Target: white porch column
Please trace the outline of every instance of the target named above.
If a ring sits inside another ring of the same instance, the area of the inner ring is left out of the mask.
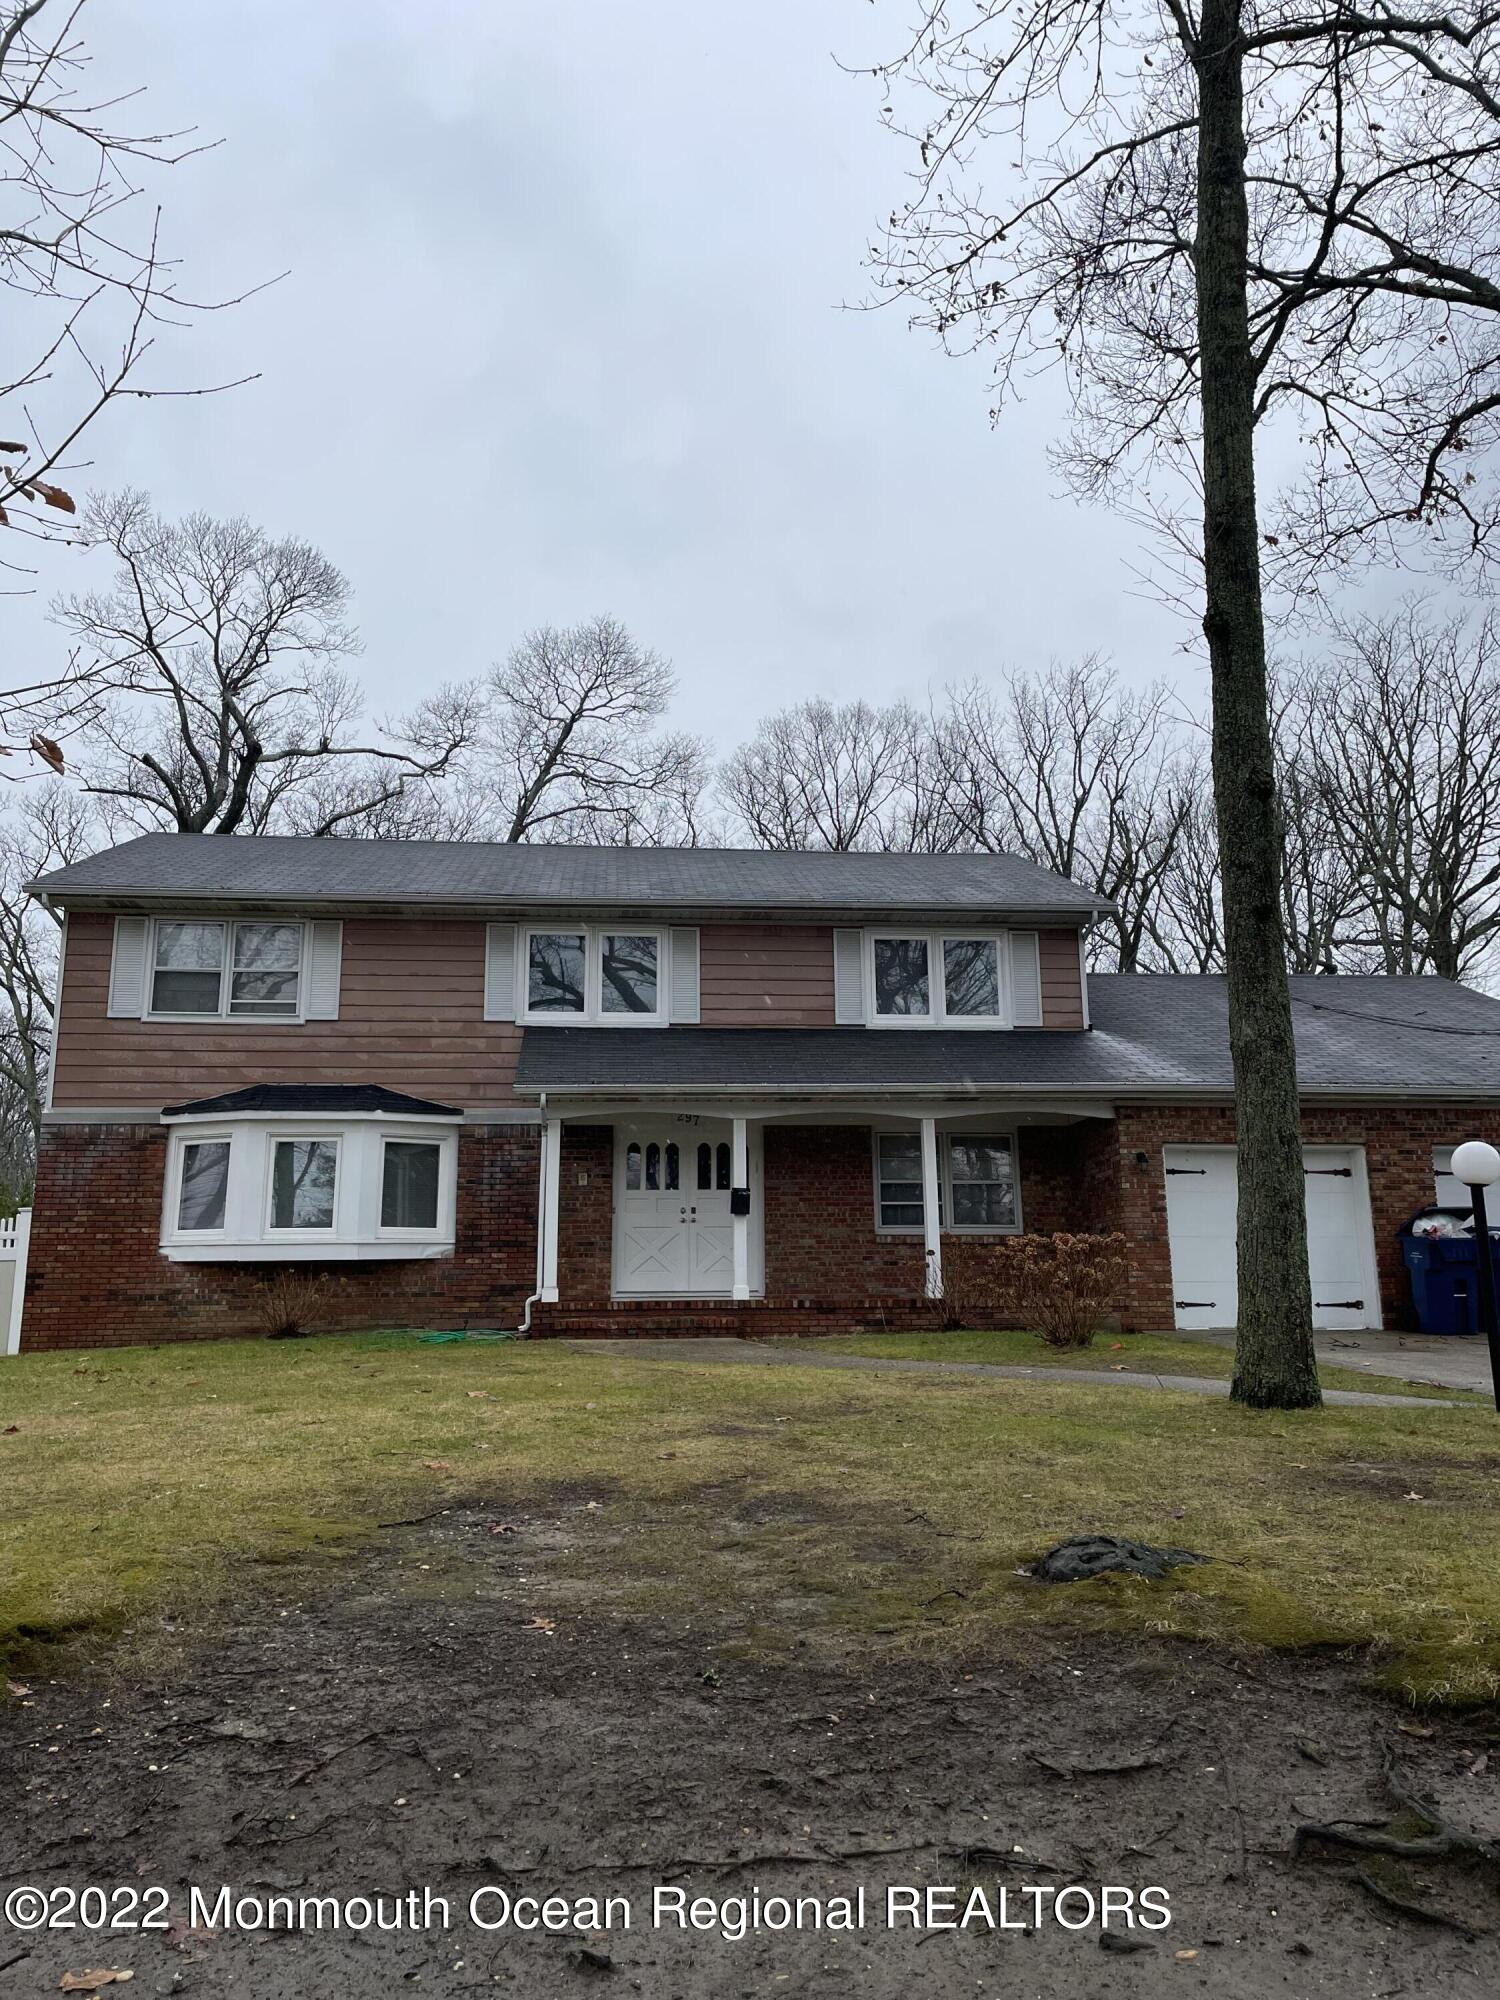
[[[542,1302],[556,1302],[558,1298],[558,1249],[560,1206],[562,1120],[552,1119],[544,1127],[542,1161],[543,1187],[539,1293]]]
[[[936,1123],[934,1117],[923,1117],[920,1122],[926,1276],[927,1296],[935,1298],[942,1295],[942,1279],[938,1161]]]
[[[733,1214],[732,1220],[733,1274],[732,1296],[735,1301],[748,1300],[750,1296],[749,1269],[749,1238],[750,1218],[748,1212]],[[732,1122],[732,1145],[731,1190],[749,1190],[747,1119],[737,1115]]]

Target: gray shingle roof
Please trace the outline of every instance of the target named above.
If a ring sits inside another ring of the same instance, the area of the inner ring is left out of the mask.
[[[1005,855],[836,854],[700,848],[622,848],[436,841],[371,841],[260,836],[150,834],[41,877],[31,887],[59,900],[185,905],[200,901],[495,909],[517,908],[659,906],[691,911],[814,910],[1056,914],[1081,920],[1101,899],[1028,861]]]
[[[1231,1086],[1224,979],[1216,975],[1093,975],[1089,982],[1092,1029],[1084,1032],[976,1032],[843,1029],[526,1029],[517,1081],[523,1091],[579,1092],[663,1088],[760,1090],[911,1091],[955,1093],[1072,1092],[1138,1097],[1229,1093]],[[1292,979],[1300,1081],[1307,1093],[1500,1099],[1500,1000],[1430,977],[1304,976]]]

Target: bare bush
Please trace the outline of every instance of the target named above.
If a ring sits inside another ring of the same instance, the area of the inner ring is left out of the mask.
[[[962,1237],[945,1245],[943,1271],[945,1315],[951,1325],[968,1325],[1002,1321],[1034,1327],[1046,1345],[1063,1349],[1087,1347],[1122,1301],[1128,1281],[1127,1242],[1122,1234],[1027,1234],[995,1240]]]
[[[271,1269],[256,1292],[253,1303],[254,1323],[267,1339],[283,1339],[303,1337],[319,1330],[326,1322],[331,1286],[326,1274],[311,1273],[293,1266],[279,1266]]]

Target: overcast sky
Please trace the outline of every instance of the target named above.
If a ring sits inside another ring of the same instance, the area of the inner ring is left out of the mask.
[[[861,250],[899,192],[908,156],[879,126],[876,89],[836,67],[886,52],[903,14],[881,0],[447,0],[91,0],[84,17],[102,83],[148,83],[151,118],[192,124],[225,143],[164,179],[164,236],[192,293],[228,293],[287,268],[282,283],[161,348],[157,375],[178,385],[260,370],[255,384],[212,399],[124,405],[92,435],[89,483],[145,485],[163,510],[238,513],[318,543],[351,577],[373,706],[406,699],[420,682],[479,673],[529,626],[610,611],[679,668],[679,720],[729,744],[764,710],[807,696],[921,696],[931,683],[1101,648],[1133,679],[1173,673],[1196,695],[1199,669],[1180,653],[1185,628],[1134,584],[1137,531],[1063,497],[1044,455],[1061,410],[1049,386],[992,430],[985,364],[947,359],[895,312],[841,311],[867,293]],[[56,649],[39,606],[11,603],[11,632]]]

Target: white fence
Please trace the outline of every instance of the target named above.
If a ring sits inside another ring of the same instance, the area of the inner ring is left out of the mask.
[[[31,1212],[28,1207],[11,1216],[0,1218],[0,1355],[16,1354],[19,1350]]]

